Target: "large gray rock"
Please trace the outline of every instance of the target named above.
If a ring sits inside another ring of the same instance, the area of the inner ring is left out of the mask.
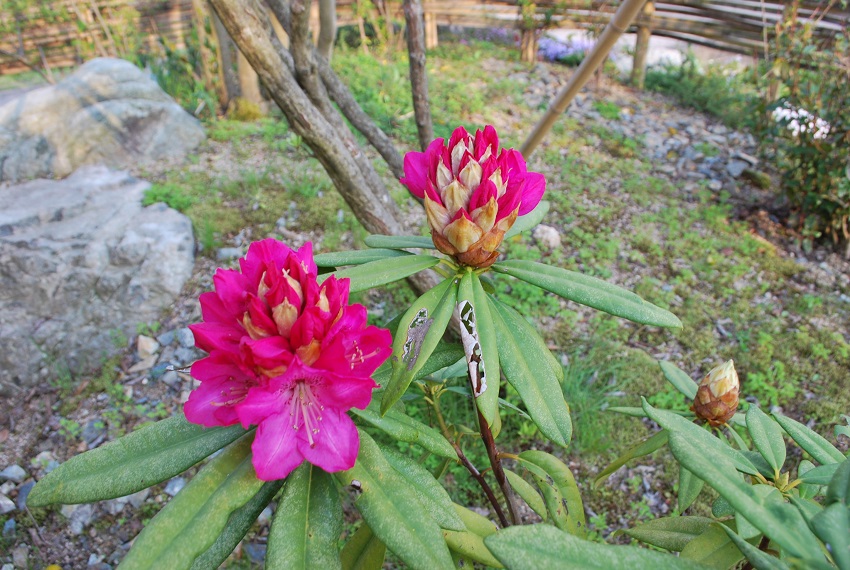
[[[15,181],[44,177],[65,177],[82,165],[102,164],[114,167],[127,167],[167,157],[179,157],[196,147],[204,138],[204,130],[197,120],[187,113],[166,94],[151,77],[129,62],[118,59],[98,58],[88,62],[57,84],[30,91],[0,106],[0,181]]]
[[[0,368],[0,392],[10,392],[16,386],[25,386],[44,381],[62,367],[79,372],[99,366],[105,356],[115,351],[115,332],[131,335],[138,323],[152,321],[175,300],[192,271],[194,246],[190,220],[162,203],[142,208],[141,199],[149,184],[124,173],[102,167],[85,167],[62,181],[37,180],[14,186],[0,186]]]

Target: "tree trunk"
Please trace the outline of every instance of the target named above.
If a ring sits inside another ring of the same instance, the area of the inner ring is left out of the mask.
[[[407,29],[407,41],[409,56],[410,77],[413,105],[421,150],[424,151],[434,138],[434,134],[428,94],[428,84],[426,66],[425,39],[422,5],[421,0],[404,0],[403,7]]]
[[[317,45],[318,53],[323,57],[329,61],[331,60],[337,30],[336,7],[336,0],[318,0],[320,25]]]
[[[221,107],[226,108],[230,100],[239,95],[239,79],[236,70],[236,56],[238,51],[233,43],[215,11],[210,7],[209,11],[213,30],[215,35],[215,39],[220,56],[219,61],[224,87],[222,91],[224,94],[224,98],[220,100]]]
[[[424,14],[425,28],[425,37],[426,49],[435,49],[438,45],[438,34],[436,14],[432,12],[427,12]]]
[[[528,63],[534,63],[537,61],[538,43],[537,30],[533,29],[523,29],[521,35],[521,61]]]
[[[312,150],[325,169],[338,190],[365,228],[372,233],[389,234],[400,234],[402,230],[399,213],[386,188],[373,188],[368,184],[378,176],[361,171],[368,161],[360,160],[362,152],[349,146],[337,129],[325,116],[299,84],[294,75],[295,62],[277,41],[277,47],[271,36],[271,24],[256,0],[211,0],[223,24],[287,118],[292,128]],[[290,33],[291,45],[295,46],[295,37]],[[348,136],[353,140],[349,130]]]

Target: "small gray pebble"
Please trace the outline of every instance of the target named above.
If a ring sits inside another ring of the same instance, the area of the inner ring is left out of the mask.
[[[162,347],[169,345],[174,341],[175,335],[175,330],[170,330],[172,331],[167,331],[163,333],[156,337],[156,339]]]
[[[23,468],[18,465],[14,464],[7,467],[2,471],[0,471],[0,479],[9,480],[19,483],[27,476],[26,472]]]
[[[187,327],[183,327],[185,328],[178,329],[175,334],[177,340],[181,347],[186,348],[193,348],[195,345],[195,340],[193,332]]]
[[[172,497],[179,493],[185,486],[186,482],[182,477],[176,477],[178,478],[171,479],[166,486],[165,493]]]
[[[31,481],[24,484],[19,488],[17,497],[16,498],[16,504],[18,509],[22,511],[25,509],[27,497],[35,484],[33,481]]]
[[[16,534],[16,523],[15,519],[8,519],[3,526],[2,534],[3,538],[8,539],[14,539]]]

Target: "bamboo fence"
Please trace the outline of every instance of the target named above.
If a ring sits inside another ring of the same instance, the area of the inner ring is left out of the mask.
[[[152,49],[164,44],[174,48],[183,47],[194,23],[192,0],[54,0],[48,3],[54,13],[63,10],[71,16],[61,21],[45,19],[37,7],[21,15],[0,11],[0,74],[16,73],[27,69],[23,55],[34,64],[56,68],[77,65],[85,58],[100,55],[122,55],[121,39],[109,32],[127,24],[121,8],[132,7],[138,14],[136,23],[144,46]],[[777,23],[781,21],[792,0],[656,0],[653,10],[643,10],[629,30],[650,30],[651,34],[679,39],[690,43],[758,57],[762,55]],[[522,25],[518,0],[423,0],[428,47],[436,45],[436,26],[520,29]],[[600,28],[609,21],[620,5],[620,0],[536,0],[534,15],[537,28]],[[849,11],[840,9],[837,2],[802,0],[797,5],[800,19],[811,23],[816,34],[828,40],[848,25]],[[356,13],[357,0],[337,0],[338,25],[358,25]],[[402,23],[401,1],[380,4],[389,8],[394,19]],[[313,29],[318,30],[317,3],[313,2]]]

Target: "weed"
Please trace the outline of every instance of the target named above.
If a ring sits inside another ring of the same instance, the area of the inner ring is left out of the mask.
[[[593,101],[593,108],[604,118],[608,120],[616,120],[620,118],[620,106],[610,101],[601,100]]]

